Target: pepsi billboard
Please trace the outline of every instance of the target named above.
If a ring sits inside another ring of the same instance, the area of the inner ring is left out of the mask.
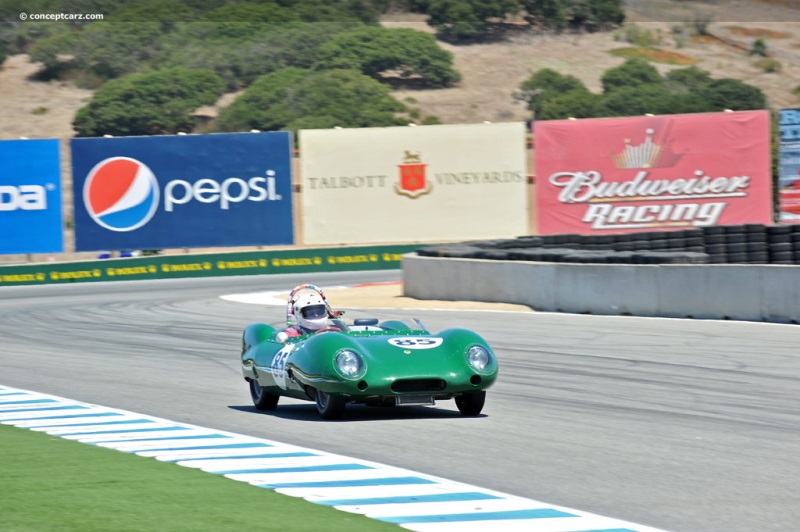
[[[63,237],[60,163],[59,154],[59,141],[55,139],[40,140],[0,140],[0,254],[21,254],[63,252]]]
[[[76,251],[287,245],[294,243],[291,171],[291,138],[289,132],[252,133],[104,138],[76,138],[71,141],[75,206],[75,229]]]

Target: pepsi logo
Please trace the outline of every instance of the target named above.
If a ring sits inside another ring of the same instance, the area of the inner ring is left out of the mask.
[[[132,231],[148,223],[158,209],[160,192],[158,182],[154,174],[143,162],[127,157],[112,157],[99,162],[88,174],[83,190],[83,198],[88,214],[99,225],[110,230],[120,232]]]

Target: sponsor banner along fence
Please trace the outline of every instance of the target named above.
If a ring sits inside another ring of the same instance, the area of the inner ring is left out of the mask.
[[[401,267],[402,255],[416,250],[420,245],[385,245],[378,246],[247,252],[211,254],[155,256],[87,262],[53,263],[0,267],[0,287],[6,286],[130,280],[220,276],[255,275],[293,273],[397,269]]]
[[[779,218],[781,222],[793,224],[800,223],[800,108],[793,109],[783,109],[779,111],[779,195]]]
[[[299,135],[301,162],[304,242],[308,244],[361,243],[396,241],[428,242],[432,241],[505,237],[517,236],[528,232],[527,205],[527,178],[524,123],[513,123],[321,130],[300,130]]]
[[[287,132],[252,133],[104,138],[80,138],[71,140],[73,181],[75,204],[75,246],[77,251],[148,249],[293,244],[293,229],[291,167],[291,134]]]
[[[63,251],[62,204],[59,150],[59,141],[55,139],[39,140],[0,140],[0,254],[26,254],[59,252]]]
[[[772,222],[772,196],[770,150],[770,119],[768,111],[733,112],[536,122],[534,126],[537,183],[538,227],[541,234],[565,233],[596,234],[658,229],[662,230],[748,223],[768,224]]]

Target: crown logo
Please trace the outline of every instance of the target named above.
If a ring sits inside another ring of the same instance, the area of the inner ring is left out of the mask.
[[[658,165],[658,161],[664,147],[658,144],[653,141],[654,129],[649,128],[645,130],[646,135],[645,140],[641,145],[633,146],[630,139],[625,139],[625,148],[617,155],[613,157],[615,165],[619,168],[651,168]]]
[[[669,148],[669,142],[659,144],[654,141],[655,129],[648,127],[645,131],[645,139],[640,145],[633,145],[630,139],[625,139],[625,148],[616,155],[612,156],[613,161],[617,168],[625,169],[667,167],[674,166],[683,155],[675,153]],[[667,138],[672,124],[668,124],[666,133],[660,137]]]

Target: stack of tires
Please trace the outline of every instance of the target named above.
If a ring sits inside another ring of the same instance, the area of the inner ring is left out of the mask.
[[[757,224],[715,226],[688,230],[658,231],[604,235],[589,235],[567,234],[536,236],[524,236],[513,239],[498,239],[429,246],[417,250],[420,256],[551,262],[611,264],[800,264],[800,225],[768,226]]]

